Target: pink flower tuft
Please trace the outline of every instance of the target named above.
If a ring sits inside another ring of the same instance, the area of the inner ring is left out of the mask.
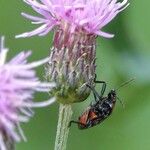
[[[1,38],[0,47],[0,148],[1,150],[5,150],[7,141],[6,140],[7,138],[11,139],[11,141],[19,142],[22,137],[25,141],[25,135],[24,137],[23,132],[20,127],[20,122],[28,122],[29,118],[33,115],[33,111],[30,109],[33,107],[41,107],[46,106],[52,104],[55,100],[55,98],[51,98],[50,100],[43,102],[38,102],[36,103],[32,102],[33,96],[33,95],[36,91],[45,92],[49,92],[51,88],[55,86],[55,84],[53,83],[45,83],[40,81],[38,77],[36,77],[36,73],[34,70],[34,68],[47,62],[49,58],[46,58],[42,60],[30,63],[27,63],[27,58],[31,55],[31,51],[26,52],[22,52],[20,53],[8,62],[6,62],[6,58],[8,50],[8,49],[4,48],[4,37]],[[16,131],[18,130],[19,132]]]
[[[112,38],[114,35],[102,31],[102,28],[108,24],[112,19],[116,17],[117,14],[123,10],[129,5],[128,0],[124,0],[121,2],[117,2],[117,0],[40,0],[40,2],[39,2],[35,0],[24,0],[24,2],[31,6],[40,16],[35,16],[24,13],[22,13],[23,16],[32,21],[32,24],[38,24],[41,26],[36,29],[30,32],[27,32],[20,35],[17,35],[16,38],[25,37],[30,37],[36,35],[43,36],[45,35],[55,27],[59,27],[58,28],[66,31],[66,27],[71,33],[76,32],[83,32],[89,34],[93,34],[108,38]],[[69,25],[69,30],[68,28]]]

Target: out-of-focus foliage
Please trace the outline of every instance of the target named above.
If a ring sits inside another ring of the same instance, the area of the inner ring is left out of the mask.
[[[123,82],[131,78],[136,77],[135,81],[117,91],[118,96],[125,104],[125,108],[123,108],[118,101],[117,104],[111,117],[104,121],[102,124],[88,130],[80,131],[76,126],[72,126],[68,143],[68,150],[76,150],[80,149],[85,150],[110,150],[149,150],[150,146],[149,142],[150,136],[150,90],[150,30],[150,21],[149,17],[150,11],[149,7],[150,5],[150,1],[133,0],[128,8],[111,23],[105,30],[116,34],[114,39],[106,39],[98,38],[97,47],[97,73],[98,79],[107,81],[107,89],[106,94],[110,89],[118,87]],[[49,51],[52,41],[52,34],[50,34],[45,37],[34,37],[26,39],[14,39],[15,35],[34,28],[30,23],[25,20],[20,14],[23,11],[33,12],[22,1],[14,0],[0,0],[0,34],[6,36],[6,44],[11,48],[10,55],[11,56],[17,53],[21,50],[33,49],[33,55],[31,60],[36,60],[49,55]],[[35,117],[31,120],[29,124],[23,125],[28,141],[27,143],[21,143],[17,145],[17,150],[52,150],[54,145],[55,135],[57,122],[58,104],[55,104],[45,109],[40,109],[36,110]],[[79,114],[82,112],[93,99],[92,93],[88,100],[82,103],[74,104],[74,110],[75,112],[73,118],[77,119]],[[45,95],[37,94],[34,100],[43,100],[47,98]],[[39,75],[44,76],[44,72],[42,66],[38,71]],[[100,91],[100,86],[96,88]]]

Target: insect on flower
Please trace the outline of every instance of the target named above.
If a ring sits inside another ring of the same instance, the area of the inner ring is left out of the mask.
[[[123,83],[117,90],[113,89],[110,91],[106,97],[103,96],[105,92],[106,86],[106,82],[102,81],[96,81],[96,77],[95,76],[94,82],[97,83],[102,83],[102,85],[101,94],[99,95],[95,88],[88,84],[87,85],[92,91],[94,96],[95,102],[93,105],[92,102],[89,106],[83,113],[79,118],[78,121],[73,121],[75,120],[70,121],[69,126],[70,127],[72,123],[74,123],[78,124],[78,128],[81,129],[86,129],[97,125],[98,124],[99,124],[111,115],[113,110],[116,103],[116,99],[117,99],[121,102],[122,106],[123,104],[117,96],[116,92],[119,88],[124,86],[130,82],[134,80],[135,79],[131,79],[128,81]]]

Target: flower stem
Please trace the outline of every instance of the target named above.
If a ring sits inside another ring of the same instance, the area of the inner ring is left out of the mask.
[[[54,150],[66,150],[67,141],[68,137],[69,131],[68,125],[71,119],[72,113],[73,113],[71,107],[71,105],[65,104],[60,104],[59,109],[59,115],[57,129],[56,135],[55,146]]]

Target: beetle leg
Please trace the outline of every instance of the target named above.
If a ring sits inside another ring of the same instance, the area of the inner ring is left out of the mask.
[[[97,98],[99,99],[99,95],[95,89],[95,88],[88,84],[85,84],[92,90],[94,98],[96,102],[98,101]]]
[[[68,128],[69,126],[70,128],[72,123],[80,125],[85,125],[77,121],[71,120],[69,123]]]
[[[90,104],[91,108],[93,105],[93,100]]]
[[[103,96],[106,89],[106,82],[104,81],[98,81],[96,80],[97,76],[95,73],[95,75],[94,82],[97,83],[102,83],[101,95],[100,93],[99,98],[101,98]]]

